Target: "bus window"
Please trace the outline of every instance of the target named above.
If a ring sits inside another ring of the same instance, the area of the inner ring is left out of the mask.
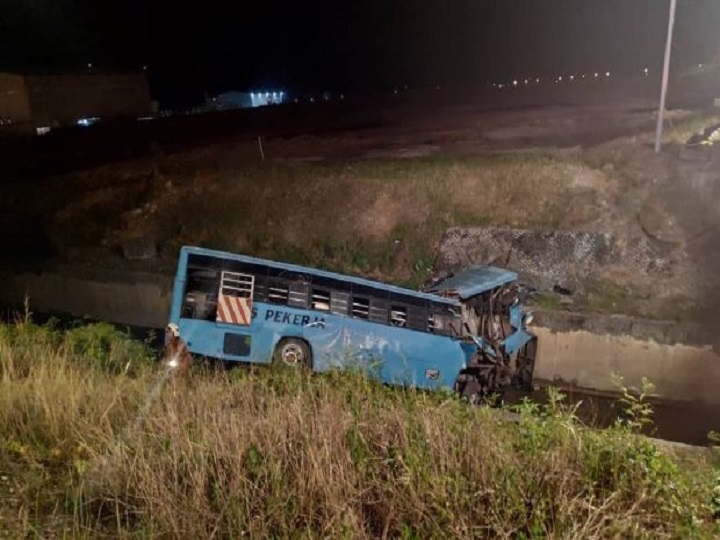
[[[407,308],[403,306],[394,306],[396,305],[390,307],[390,324],[397,327],[407,327]]]
[[[345,292],[335,291],[331,291],[331,312],[334,314],[347,316],[348,312],[348,306],[350,297],[349,293]]]
[[[322,289],[318,289],[314,288],[312,291],[311,300],[311,309],[319,310],[324,311],[330,311],[331,303],[331,297],[330,292]]]
[[[268,283],[268,301],[272,303],[285,305],[288,303],[289,293],[289,288],[287,282],[275,279],[271,279]]]
[[[309,283],[305,281],[299,280],[289,284],[289,295],[287,303],[290,306],[300,308],[307,308],[309,296]]]
[[[462,335],[461,328],[461,319],[459,315],[454,313],[446,307],[433,306],[432,311],[429,315],[428,324],[428,331],[439,335],[454,336],[458,337]]]
[[[251,337],[247,335],[229,333],[225,333],[223,343],[223,353],[231,355],[244,357],[250,355],[251,341]]]
[[[217,295],[220,279],[220,272],[207,268],[188,268],[185,295],[181,315],[184,318],[204,320],[214,320],[217,307]]]
[[[368,298],[359,297],[353,296],[352,301],[352,309],[351,313],[352,317],[363,319],[368,319],[369,317],[370,304]]]
[[[370,301],[369,317],[368,317],[371,321],[383,324],[387,324],[388,320],[388,303],[384,300],[376,298],[371,298]]]
[[[427,332],[427,324],[428,310],[423,306],[409,306],[408,313],[407,311],[406,327],[415,330]]]

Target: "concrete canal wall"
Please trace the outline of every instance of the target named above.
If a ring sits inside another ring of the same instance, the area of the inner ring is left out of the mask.
[[[643,376],[655,384],[657,396],[664,399],[720,405],[720,355],[711,344],[712,340],[701,328],[662,321],[649,321],[620,316],[553,312],[536,313],[534,331],[538,337],[538,353],[534,377],[540,383],[605,392],[617,391],[611,374],[616,373],[625,378],[625,386],[640,387]],[[108,272],[86,275],[76,271],[72,273],[0,274],[0,304],[20,306],[28,295],[32,311],[40,312],[56,312],[128,325],[161,328],[167,323],[171,298],[172,277],[144,273]]]

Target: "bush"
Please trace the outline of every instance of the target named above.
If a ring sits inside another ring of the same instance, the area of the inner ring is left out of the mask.
[[[139,368],[133,377],[121,366],[130,358],[150,362],[143,345],[130,343],[105,327],[61,333],[46,330],[0,327],[0,358],[3,408],[0,412],[0,468],[15,479],[25,521],[15,524],[12,536],[53,531],[75,536],[252,537],[470,537],[557,538],[711,536],[717,512],[717,470],[697,461],[680,466],[624,424],[601,432],[584,427],[555,391],[545,407],[526,402],[518,408],[518,422],[509,422],[492,409],[469,407],[454,396],[383,387],[354,372],[313,375],[275,368],[219,370],[195,368],[188,379],[168,381],[149,369]],[[14,368],[21,356],[30,369]]]

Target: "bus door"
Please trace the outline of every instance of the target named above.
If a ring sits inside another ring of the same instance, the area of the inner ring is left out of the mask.
[[[223,355],[243,358],[249,356],[251,351],[251,343],[250,326],[252,322],[253,298],[253,293],[255,282],[254,276],[240,272],[222,271],[221,276],[217,306],[216,323],[223,331]]]
[[[311,346],[313,358],[313,370],[318,371],[325,371],[334,367],[339,367],[343,365],[344,356],[343,345],[343,334],[345,326],[345,319],[348,312],[349,293],[334,290],[330,291],[313,287],[310,296],[310,308],[315,312],[311,321],[304,325],[303,336]]]

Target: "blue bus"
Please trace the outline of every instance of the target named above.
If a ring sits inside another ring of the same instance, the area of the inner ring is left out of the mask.
[[[521,311],[517,274],[503,269],[484,266],[473,267],[436,281],[421,292],[327,271],[224,252],[186,246],[181,248],[174,285],[170,321],[175,324],[191,353],[222,360],[258,364],[277,363],[308,368],[318,372],[351,367],[365,369],[384,383],[429,389],[450,388],[473,401],[501,392],[508,385],[530,386],[534,362],[535,340],[527,328],[533,315]]]

